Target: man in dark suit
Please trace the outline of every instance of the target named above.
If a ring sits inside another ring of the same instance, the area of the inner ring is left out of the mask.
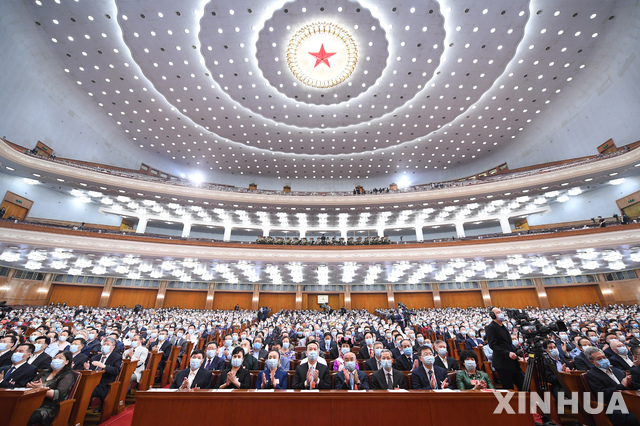
[[[383,349],[381,355],[382,368],[374,372],[371,376],[371,389],[408,389],[405,375],[392,367],[392,356],[391,351],[387,349]]]
[[[513,346],[511,336],[503,323],[506,319],[504,315],[499,308],[495,307],[490,310],[490,316],[493,320],[486,327],[486,336],[489,347],[493,350],[492,366],[499,374],[501,383],[505,389],[512,389],[515,384],[519,390],[523,391],[524,374],[520,366],[516,352],[516,348]]]
[[[420,347],[420,358],[422,359],[422,363],[412,370],[412,389],[435,390],[448,388],[449,384],[447,370],[434,364],[435,360],[432,349],[427,346]]]
[[[401,348],[402,352],[400,356],[396,358],[396,369],[403,371],[410,371],[417,367],[419,363],[417,358],[413,352],[413,348],[410,339],[403,339],[401,342]]]
[[[225,370],[225,360],[217,355],[218,350],[218,346],[216,342],[212,341],[207,344],[206,349],[206,356],[203,362],[203,368],[210,371],[219,370]]]
[[[161,350],[162,354],[161,359],[158,365],[158,370],[160,374],[160,377],[162,377],[165,365],[170,355],[171,349],[171,345],[168,340],[168,331],[163,329],[164,330],[159,331],[157,337],[148,347],[150,353],[156,349],[159,353]]]
[[[384,344],[379,341],[374,343],[374,357],[368,359],[365,363],[364,371],[378,371],[381,367],[381,358],[380,358],[383,348],[384,350]]]
[[[587,372],[586,378],[592,393],[592,400],[594,396],[602,393],[604,397],[604,403],[608,405],[616,392],[621,400],[622,398],[618,391],[633,389],[633,385],[632,376],[627,376],[624,371],[611,366],[603,351],[593,347],[585,348],[585,355],[594,367]],[[612,414],[607,414],[614,425],[640,425],[637,418],[632,413],[624,414],[619,410],[614,410]]]
[[[255,358],[259,360],[260,359],[266,359],[268,355],[268,351],[264,349],[263,345],[263,341],[262,337],[258,336],[257,335],[254,339],[251,351],[248,353],[251,355]]]
[[[401,351],[403,336],[399,333],[398,333],[394,335],[395,342],[393,346],[394,347],[390,349],[393,357],[396,359],[400,357],[402,355]]]
[[[467,333],[468,338],[465,341],[465,349],[468,350],[473,350],[473,348],[478,347],[482,347],[484,343],[482,339],[476,338],[476,336],[475,331],[471,330]]]
[[[13,354],[13,348],[17,341],[17,337],[13,335],[6,335],[0,339],[0,368],[5,366],[12,365],[11,358]]]
[[[334,341],[330,351],[329,359],[336,359],[338,358],[340,354],[340,350],[338,346],[337,342],[339,342],[344,338],[344,334],[340,332],[339,331],[336,335],[336,340]],[[325,346],[326,344],[326,339],[325,341]]]
[[[116,380],[120,372],[122,361],[121,355],[115,351],[116,343],[114,339],[109,337],[104,340],[100,353],[96,354],[91,360],[90,362],[85,363],[85,369],[100,371],[104,371],[100,381],[92,393],[92,397],[98,397],[103,401],[108,391],[108,385]]]
[[[324,352],[331,352],[333,348],[336,348],[336,342],[333,340],[330,332],[325,332],[324,335],[324,339],[321,341],[320,346],[320,350]]]
[[[318,355],[319,347],[317,342],[313,341],[307,344],[307,358],[308,362],[300,364],[295,371],[292,387],[294,389],[331,389],[331,380],[328,367],[318,362]]]
[[[82,348],[82,353],[88,357],[91,356],[91,352],[96,352],[100,351],[100,342],[98,338],[98,330],[94,328],[90,328],[92,329],[87,330],[87,336],[86,343],[83,349]]]
[[[630,368],[630,372],[635,389],[640,389],[640,346],[636,345],[631,347],[631,351],[634,362],[634,367]]]
[[[88,361],[88,357],[81,352],[86,342],[83,338],[77,337],[72,341],[69,349],[72,353],[72,369],[78,371],[84,370],[84,364]]]
[[[31,365],[27,362],[34,352],[34,344],[26,343],[19,346],[12,355],[11,360],[12,364],[11,365],[0,368],[0,388],[5,388],[12,389],[18,387],[24,387],[35,378],[38,370],[35,366]]]
[[[373,345],[375,341],[372,333],[368,331],[364,333],[364,341],[365,345],[360,348],[358,355],[357,354],[358,359],[367,360],[374,356],[374,350]]]
[[[559,332],[559,338],[555,340],[556,346],[560,354],[560,358],[566,361],[571,360],[570,352],[576,348],[576,344],[570,341],[567,332]]]
[[[444,368],[449,372],[459,370],[458,361],[448,355],[447,347],[446,343],[442,340],[437,340],[434,344],[435,349],[437,352],[435,361],[434,365]]]
[[[170,386],[171,389],[178,389],[182,390],[195,389],[210,389],[212,384],[212,375],[209,370],[205,369],[203,364],[204,354],[202,350],[197,349],[192,352],[190,360],[189,367],[176,373],[175,377]]]
[[[344,368],[336,374],[335,381],[335,389],[356,390],[366,390],[370,388],[368,379],[366,373],[360,371],[356,368],[357,364],[356,357],[353,352],[349,352],[344,355]]]
[[[581,338],[578,342],[577,350],[580,351],[578,355],[574,357],[574,361],[575,369],[582,371],[587,371],[593,368],[593,364],[589,361],[583,352],[585,349],[591,346],[589,339]]]
[[[609,357],[610,362],[612,366],[624,371],[630,370],[634,365],[632,360],[628,355],[629,352],[627,348],[623,343],[616,339],[612,339],[610,342],[610,346],[613,352],[613,355]]]
[[[544,364],[546,382],[551,384],[551,390],[557,401],[559,391],[563,390],[562,386],[552,368],[559,372],[569,370],[564,361],[560,356],[559,350],[558,350],[554,341],[550,340],[543,340],[542,346],[549,356],[552,365],[549,365],[546,361]]]
[[[45,353],[45,349],[49,346],[50,342],[49,337],[45,336],[38,336],[34,342],[34,346],[35,350],[33,354],[27,361],[30,364],[34,366],[39,370],[41,370],[49,368],[52,359],[49,355]]]

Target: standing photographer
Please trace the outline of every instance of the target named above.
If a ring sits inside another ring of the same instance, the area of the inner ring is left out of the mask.
[[[499,375],[500,381],[504,389],[512,389],[514,384],[517,386],[518,390],[523,390],[524,375],[521,369],[516,352],[518,350],[513,346],[511,335],[503,324],[505,320],[505,316],[498,307],[492,307],[489,312],[492,322],[486,326],[486,336],[488,344],[493,351],[492,367],[496,370]]]

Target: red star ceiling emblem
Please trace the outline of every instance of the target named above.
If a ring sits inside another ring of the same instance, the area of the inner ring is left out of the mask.
[[[319,52],[308,52],[308,53],[316,58],[316,62],[314,66],[314,68],[318,66],[319,64],[324,63],[329,67],[331,67],[329,63],[328,58],[336,54],[337,52],[330,53],[325,51],[323,43],[320,48]]]

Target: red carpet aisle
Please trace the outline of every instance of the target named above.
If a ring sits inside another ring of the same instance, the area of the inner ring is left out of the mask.
[[[99,426],[130,426],[132,421],[135,404],[133,404],[128,407],[121,413],[117,415],[112,417],[108,420]]]

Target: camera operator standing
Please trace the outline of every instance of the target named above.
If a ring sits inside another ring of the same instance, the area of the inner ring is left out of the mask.
[[[487,341],[489,346],[493,351],[493,356],[492,365],[499,375],[500,381],[504,389],[512,389],[514,384],[517,386],[518,390],[523,390],[524,373],[522,371],[518,360],[517,349],[513,346],[511,335],[503,324],[505,320],[505,316],[498,307],[492,307],[489,312],[492,322],[485,327]]]

